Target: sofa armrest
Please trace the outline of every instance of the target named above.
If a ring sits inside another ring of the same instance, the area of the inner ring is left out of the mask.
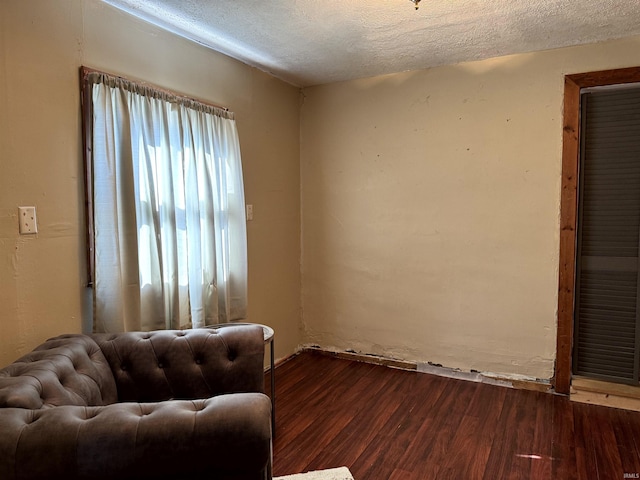
[[[26,355],[4,368],[0,369],[0,408],[12,407],[30,409],[36,409],[62,405],[96,406],[109,404],[117,401],[117,389],[110,367],[99,346],[89,336],[77,334],[73,335],[62,335],[48,340]]]
[[[179,400],[156,403],[123,403],[97,407],[64,406],[40,410],[10,408],[0,409],[0,476],[3,480],[42,479],[105,479],[212,478],[265,479],[270,468],[271,456],[270,399],[261,393],[240,393],[198,400]]]

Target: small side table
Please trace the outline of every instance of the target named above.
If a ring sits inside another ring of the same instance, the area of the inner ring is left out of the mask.
[[[275,331],[270,327],[262,324],[252,323],[241,323],[231,322],[229,323],[218,324],[206,326],[205,328],[217,329],[234,326],[251,325],[256,325],[262,327],[263,331],[265,346],[268,342],[270,346],[270,384],[271,392],[272,414],[271,418],[272,428],[272,434],[275,438],[275,419],[276,415],[275,388],[275,368],[274,345],[274,341]]]

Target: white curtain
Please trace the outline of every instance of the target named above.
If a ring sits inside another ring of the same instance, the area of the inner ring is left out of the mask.
[[[93,120],[92,143],[92,190],[94,225],[94,332],[108,332],[199,327],[244,318],[246,314],[247,267],[245,210],[240,151],[235,121],[229,112],[100,73],[91,73]]]

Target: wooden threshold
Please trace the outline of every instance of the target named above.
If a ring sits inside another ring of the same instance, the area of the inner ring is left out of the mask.
[[[603,381],[579,376],[572,379],[570,399],[574,401],[578,402],[636,411],[640,411],[640,386],[635,386]]]

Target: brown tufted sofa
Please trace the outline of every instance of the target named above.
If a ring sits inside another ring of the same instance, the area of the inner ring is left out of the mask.
[[[271,479],[271,402],[263,393],[263,330],[257,326],[234,326],[218,330],[210,329],[60,336],[47,341],[0,372],[0,480],[50,479],[137,479]]]

